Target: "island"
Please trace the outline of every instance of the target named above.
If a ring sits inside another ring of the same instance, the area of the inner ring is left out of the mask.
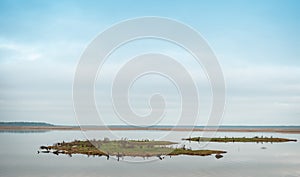
[[[270,136],[272,137],[265,137],[261,136],[261,137],[256,136],[251,138],[243,137],[220,137],[216,138],[202,137],[183,138],[182,140],[192,141],[205,142],[225,142],[223,143],[231,142],[248,142],[265,143],[272,143],[289,142],[295,142],[298,140],[294,139],[281,138],[277,138]]]
[[[184,144],[181,148],[174,148],[170,145],[178,144],[173,142],[168,141],[140,140],[128,140],[124,139],[120,140],[110,140],[106,138],[103,140],[77,140],[70,142],[65,142],[57,143],[51,146],[41,146],[38,153],[52,153],[57,155],[62,154],[66,154],[70,156],[73,154],[82,154],[90,156],[105,156],[108,160],[110,156],[115,156],[118,160],[126,156],[139,157],[157,157],[161,160],[166,156],[190,155],[195,156],[204,156],[215,155],[216,158],[220,158],[224,156],[220,155],[226,153],[226,151],[216,150],[203,150],[205,149],[198,150],[194,150],[186,148]]]

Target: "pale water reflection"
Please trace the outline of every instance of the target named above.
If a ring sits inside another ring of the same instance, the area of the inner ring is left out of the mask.
[[[225,150],[228,152],[223,158],[217,159],[213,156],[202,157],[180,156],[144,163],[138,163],[118,162],[114,159],[106,160],[106,157],[89,157],[81,155],[73,155],[73,157],[69,157],[65,155],[41,154],[36,154],[40,145],[50,145],[57,142],[66,141],[70,141],[76,139],[85,139],[85,136],[79,131],[52,131],[44,133],[0,133],[1,146],[0,157],[0,176],[10,177],[23,176],[33,177],[50,176],[101,176],[105,177],[124,176],[132,177],[137,176],[183,176],[187,177],[198,176],[265,176],[288,176],[286,177],[300,176],[300,156],[299,152],[300,146],[299,142],[300,134],[257,133],[217,133],[216,136],[243,136],[250,137],[263,135],[264,136],[283,137],[297,139],[297,142],[277,143],[272,144],[270,143],[259,144],[255,143],[211,143],[204,145],[197,142],[186,142],[187,147]],[[165,133],[158,131],[116,131],[115,134],[132,139],[144,139],[142,138],[154,139]],[[175,132],[169,140],[179,142],[186,133],[180,132]],[[107,137],[108,133],[103,131],[88,132],[98,138],[100,134],[103,138]],[[201,135],[201,132],[196,132],[191,135],[196,136]]]

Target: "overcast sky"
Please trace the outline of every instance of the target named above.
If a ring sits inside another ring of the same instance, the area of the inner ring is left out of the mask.
[[[76,67],[82,53],[88,44],[101,32],[113,25],[123,20],[144,16],[158,16],[171,18],[187,24],[197,30],[207,41],[217,57],[222,68],[226,84],[226,106],[222,124],[227,125],[300,125],[300,2],[290,0],[238,1],[170,1],[131,1],[127,0],[113,1],[30,1],[0,0],[0,121],[41,121],[59,124],[77,124],[74,112],[72,98],[72,86]],[[195,78],[200,97],[200,111],[198,125],[204,125],[208,118],[211,102],[211,95],[207,79],[200,66],[195,65],[191,56],[176,45],[158,40],[145,40],[133,42],[121,48],[109,57],[101,72],[103,76],[96,82],[96,100],[105,123],[110,124],[124,124],[121,120],[116,117],[111,106],[110,93],[110,82],[115,71],[126,61],[132,57],[145,52],[160,52],[178,59]],[[137,81],[130,92],[132,97],[130,101],[136,113],[141,114],[149,114],[148,99],[153,93],[158,92],[166,96],[168,107],[165,118],[160,124],[174,124],[179,113],[180,100],[176,89],[167,79],[156,75],[144,77]],[[94,123],[87,117],[85,124]]]

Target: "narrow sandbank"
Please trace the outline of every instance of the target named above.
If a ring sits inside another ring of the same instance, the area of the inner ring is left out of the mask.
[[[96,130],[109,130],[113,131],[126,130],[141,130],[162,131],[208,131],[229,132],[269,132],[280,133],[299,134],[300,132],[300,128],[268,128],[264,127],[260,128],[246,128],[248,127],[240,128],[201,128],[195,127],[197,128],[176,127],[132,127],[107,126],[109,127],[103,126],[84,126],[80,127],[76,126],[0,126],[0,131],[15,130],[26,130],[30,131],[39,130],[74,130],[72,131],[81,130],[85,131]]]

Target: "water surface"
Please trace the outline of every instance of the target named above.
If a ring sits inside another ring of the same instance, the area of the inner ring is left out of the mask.
[[[75,139],[85,139],[85,136],[79,131],[50,131],[35,133],[31,132],[27,133],[5,132],[0,133],[1,148],[0,155],[0,176],[11,177],[21,176],[36,177],[60,176],[71,177],[81,176],[102,177],[111,177],[120,176],[124,177],[145,176],[176,176],[181,177],[218,176],[260,176],[269,177],[280,176],[293,177],[300,176],[300,156],[299,152],[300,146],[299,142],[300,134],[261,133],[253,132],[249,133],[219,132],[215,136],[251,137],[256,136],[268,136],[290,138],[296,138],[298,142],[276,143],[273,144],[269,143],[260,144],[254,143],[211,143],[185,142],[187,147],[195,148],[223,150],[227,151],[223,158],[217,159],[213,156],[202,157],[180,156],[171,158],[167,157],[163,160],[151,159],[151,161],[140,158],[126,157],[124,161],[117,162],[114,158],[108,160],[104,157],[89,157],[82,155],[74,155],[70,157],[66,155],[40,154],[36,154],[40,145],[51,145],[54,143],[63,141],[71,141]],[[126,137],[130,139],[156,139],[163,136],[166,133],[162,131],[114,131],[114,134],[120,137]],[[95,136],[96,139],[107,137],[112,138],[109,132],[101,131],[88,131],[89,136]],[[172,134],[170,141],[181,142],[181,138],[186,137],[187,132],[176,132]],[[202,132],[194,132],[191,136],[201,136]],[[137,161],[145,163],[133,163],[133,161]]]

